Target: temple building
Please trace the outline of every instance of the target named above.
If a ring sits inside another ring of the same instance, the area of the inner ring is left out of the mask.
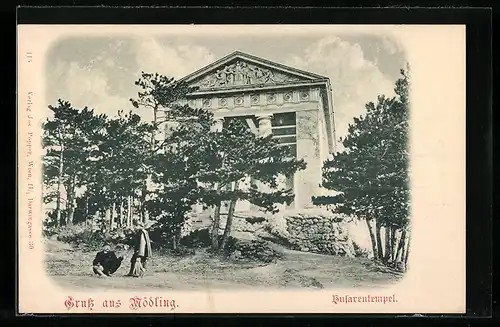
[[[295,199],[291,207],[298,210],[312,206],[312,197],[321,194],[320,188],[322,163],[335,149],[335,132],[333,102],[330,82],[327,77],[304,71],[244,53],[236,51],[180,79],[197,87],[197,91],[190,94],[187,101],[190,106],[212,110],[217,121],[218,128],[222,128],[229,119],[244,119],[251,130],[262,135],[272,134],[283,144],[290,145],[295,151],[297,158],[304,158],[308,167],[292,176],[284,176],[284,187],[293,188],[295,195]],[[252,210],[251,205],[247,203],[238,203],[236,211]]]

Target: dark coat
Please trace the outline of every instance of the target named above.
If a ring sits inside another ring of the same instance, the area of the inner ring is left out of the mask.
[[[118,258],[115,253],[116,252],[110,251],[107,252],[101,251],[96,254],[95,260],[94,258],[93,262],[93,266],[100,265],[103,267],[103,273],[107,275],[113,274],[120,266],[122,262],[123,258],[123,257]],[[97,273],[94,267],[94,273]]]

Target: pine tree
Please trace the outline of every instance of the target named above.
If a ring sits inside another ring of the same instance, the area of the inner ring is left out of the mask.
[[[191,108],[187,106],[172,104],[166,114],[165,119],[170,123],[170,130],[166,135],[161,150],[154,154],[152,165],[154,171],[153,178],[156,188],[151,194],[152,198],[148,203],[148,209],[157,221],[155,225],[157,229],[161,230],[162,238],[171,240],[175,251],[180,240],[181,229],[186,220],[187,216],[193,205],[199,202],[198,173],[207,167],[207,158],[204,154],[203,147],[206,146],[212,121],[212,114],[204,110]]]
[[[117,118],[106,120],[105,131],[94,154],[93,162],[95,174],[89,187],[97,198],[104,210],[111,210],[109,225],[113,227],[115,210],[110,208],[123,208],[127,197],[135,197],[135,192],[144,184],[147,175],[144,167],[148,165],[149,155],[149,136],[152,130],[152,126],[142,121],[138,115],[132,113],[126,114],[119,110]],[[123,211],[122,209],[119,221],[123,221]]]
[[[267,211],[276,212],[278,203],[289,203],[294,199],[292,190],[277,189],[279,174],[292,173],[305,167],[305,162],[294,158],[289,147],[282,146],[270,136],[260,137],[254,134],[238,120],[231,120],[229,124],[220,131],[214,129],[215,121],[213,114],[207,110],[192,108],[186,105],[171,105],[166,115],[167,120],[174,123],[165,138],[163,152],[155,154],[154,179],[158,186],[151,204],[150,212],[160,215],[162,230],[179,241],[180,228],[185,221],[193,204],[200,203],[206,208],[213,208],[212,237],[212,246],[215,251],[223,250],[231,231],[233,217],[236,201],[247,200]],[[223,202],[229,202],[229,211],[224,233],[219,243],[220,208]],[[254,186],[249,189],[242,189],[239,184],[248,176],[252,176],[269,187],[266,192]]]
[[[45,152],[43,159],[44,163],[44,181],[47,188],[56,185],[56,192],[46,194],[46,200],[50,201],[54,196],[56,201],[56,225],[62,225],[61,211],[62,189],[63,185],[66,191],[67,223],[72,224],[76,203],[76,189],[85,185],[90,176],[89,165],[92,150],[95,145],[95,135],[101,132],[105,119],[105,115],[97,115],[91,110],[86,107],[80,110],[75,108],[67,101],[59,100],[57,106],[48,106],[55,116],[48,120],[42,125],[43,131],[43,145]]]
[[[298,170],[305,169],[305,162],[301,160],[296,160],[289,147],[280,145],[271,135],[264,137],[254,134],[239,120],[234,119],[220,131],[214,130],[210,127],[214,124],[213,118],[206,118],[196,132],[190,131],[191,138],[195,139],[190,147],[182,146],[183,150],[189,148],[189,155],[186,155],[187,160],[193,160],[198,171],[189,177],[198,183],[197,197],[204,206],[213,208],[213,220],[211,232],[213,249],[219,251],[223,250],[231,233],[233,216],[237,201],[245,200],[266,210],[275,213],[278,209],[278,204],[290,204],[294,196],[293,191],[289,189],[278,189],[278,181],[281,175],[293,174]],[[229,202],[229,209],[225,229],[220,242],[218,233],[220,220],[220,210],[223,202]],[[254,185],[246,189],[240,188],[241,182],[250,175],[266,186],[266,190],[259,188]],[[203,117],[210,117],[210,113],[205,113]]]
[[[153,116],[152,121],[152,129],[150,143],[150,157],[156,156],[157,151],[163,147],[162,144],[158,144],[156,136],[165,122],[165,120],[159,118],[159,113],[169,109],[171,106],[176,104],[179,100],[184,99],[187,94],[195,90],[186,83],[175,81],[175,79],[170,77],[165,76],[158,73],[150,73],[142,72],[140,78],[134,83],[142,90],[137,93],[137,99],[129,99],[135,108],[143,107],[152,111]],[[141,213],[144,220],[148,220],[148,213],[146,209],[147,205],[146,201],[148,194],[147,182],[144,182],[141,189]],[[144,167],[151,173],[151,167]],[[148,180],[151,180],[152,177],[150,173]]]
[[[332,159],[325,161],[323,168],[323,186],[328,189],[338,191],[338,195],[320,200],[324,203],[333,204],[334,211],[355,216],[366,221],[373,251],[375,257],[387,263],[398,260],[396,248],[396,233],[400,232],[400,243],[397,247],[402,248],[408,233],[409,218],[408,127],[409,112],[408,107],[409,77],[407,71],[401,70],[402,77],[396,82],[395,91],[397,97],[387,98],[382,95],[378,97],[377,105],[371,102],[366,105],[366,115],[354,119],[353,123],[349,125],[348,134],[341,142],[346,150],[334,155]],[[384,253],[380,235],[382,226],[386,231],[386,241]],[[372,228],[375,221],[375,232]]]

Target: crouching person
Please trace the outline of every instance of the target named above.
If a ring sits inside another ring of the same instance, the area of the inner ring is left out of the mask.
[[[110,277],[113,273],[117,271],[121,264],[124,256],[117,257],[114,251],[112,251],[110,245],[104,245],[103,250],[97,253],[95,258],[93,261],[93,272],[97,275],[103,277]]]

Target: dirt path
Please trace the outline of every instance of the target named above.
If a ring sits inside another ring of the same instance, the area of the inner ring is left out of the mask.
[[[399,280],[402,276],[395,274],[369,271],[366,266],[371,261],[360,258],[347,258],[294,251],[281,249],[285,257],[276,263],[267,265],[260,265],[253,263],[236,263],[212,258],[201,251],[195,255],[182,258],[156,255],[148,264],[147,274],[142,278],[124,277],[130,267],[127,258],[112,278],[104,279],[95,277],[92,273],[90,264],[95,253],[87,253],[62,245],[56,251],[53,244],[47,256],[46,264],[48,273],[56,282],[65,288],[84,288],[133,289],[156,288],[185,290],[218,289],[295,288],[295,287],[322,288],[383,287]]]

